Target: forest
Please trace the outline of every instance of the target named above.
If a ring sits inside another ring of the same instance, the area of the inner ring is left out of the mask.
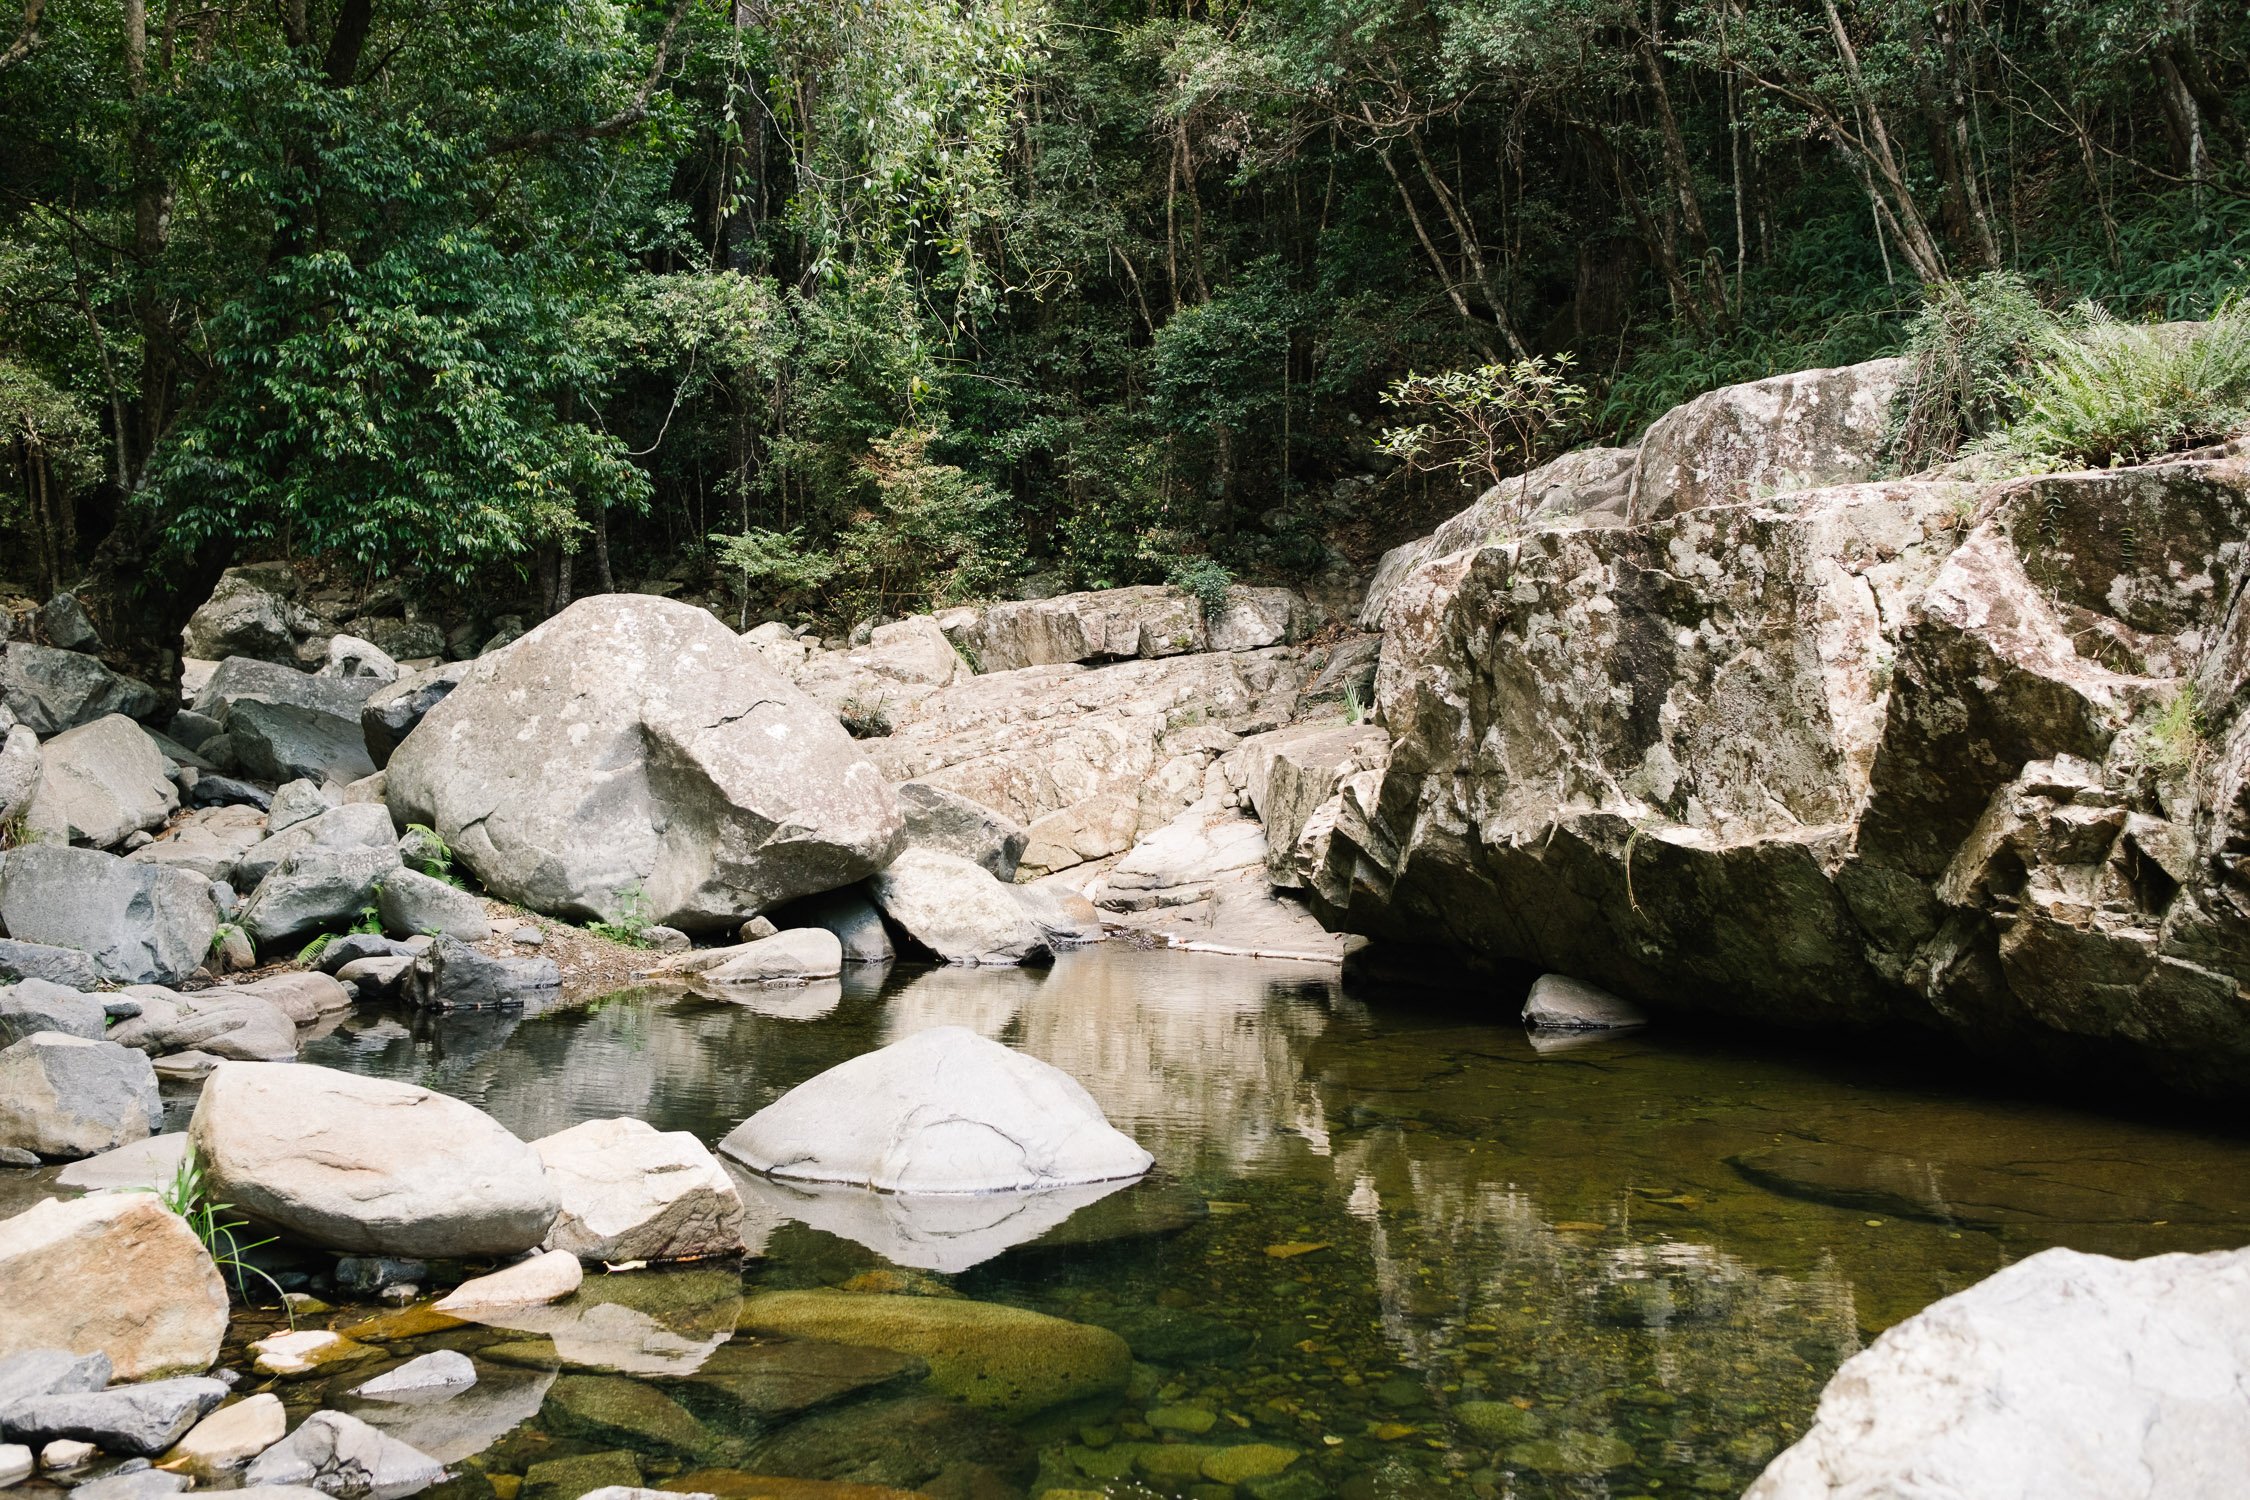
[[[0,521],[17,587],[80,590],[120,644],[165,642],[228,564],[265,555],[316,559],[358,579],[521,599],[537,613],[650,576],[726,582],[748,623],[778,614],[850,623],[944,603],[1197,576],[1321,584],[1461,505],[1463,473],[1403,462],[1384,438],[1416,374],[1566,371],[1571,397],[1505,458],[1634,433],[1673,403],[1722,384],[1892,351],[1937,291],[2002,271],[2051,310],[2089,302],[2140,321],[2205,316],[2250,274],[2250,9],[2208,0],[700,0],[24,0],[0,41]]]

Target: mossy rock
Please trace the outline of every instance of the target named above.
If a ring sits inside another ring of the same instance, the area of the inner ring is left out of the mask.
[[[1025,1310],[972,1300],[815,1290],[767,1293],[744,1303],[740,1325],[746,1331],[859,1345],[919,1356],[931,1366],[930,1386],[973,1406],[1015,1418],[1064,1403],[1125,1389],[1131,1374],[1131,1356],[1125,1341],[1114,1332]]]
[[[1556,1436],[1523,1443],[1508,1450],[1507,1459],[1513,1465],[1551,1475],[1589,1477],[1632,1463],[1635,1454],[1630,1444],[1612,1435],[1567,1431]]]
[[[575,1500],[593,1490],[613,1485],[637,1487],[643,1482],[639,1465],[631,1452],[611,1451],[546,1461],[531,1466],[525,1474],[519,1500]]]
[[[1520,1441],[1537,1437],[1544,1432],[1544,1423],[1536,1414],[1504,1401],[1464,1401],[1451,1408],[1453,1417],[1471,1438],[1486,1445]]]
[[[1252,1443],[1228,1447],[1206,1459],[1202,1470],[1204,1477],[1216,1483],[1238,1485],[1250,1480],[1267,1478],[1282,1473],[1301,1456],[1298,1450],[1266,1443]]]
[[[555,1427],[597,1440],[624,1442],[643,1450],[668,1452],[692,1459],[703,1456],[713,1445],[712,1435],[686,1409],[648,1383],[636,1379],[598,1375],[568,1374],[558,1377],[547,1393],[544,1411]]]

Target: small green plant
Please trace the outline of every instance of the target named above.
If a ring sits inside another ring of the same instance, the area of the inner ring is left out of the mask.
[[[378,907],[371,904],[360,909],[357,920],[351,928],[350,933],[354,935],[367,935],[380,936],[384,930]],[[375,888],[375,894],[379,897],[381,888],[378,884]]]
[[[334,941],[336,934],[323,933],[316,936],[299,950],[295,960],[299,965],[310,967],[317,964],[327,947]]]
[[[30,825],[28,810],[0,825],[0,851],[28,847],[43,841],[44,834]]]
[[[855,696],[845,698],[837,711],[839,720],[850,736],[857,739],[885,737],[891,733],[893,727],[887,712],[887,695],[880,695],[871,700]]]
[[[2006,432],[2007,446],[2050,467],[2110,467],[2141,462],[2225,437],[2250,421],[2250,297],[2237,293],[2224,301],[2208,323],[2193,333],[2119,323],[2098,307],[2085,305],[2044,340],[2038,360],[2016,390],[2022,416]]]
[[[2181,775],[2190,772],[2201,762],[2208,747],[2208,728],[2192,685],[2184,685],[2149,724],[2144,736],[2145,758],[2151,767],[2164,774]]]
[[[457,888],[466,889],[465,884],[454,870],[455,854],[443,837],[433,828],[426,824],[410,823],[401,844],[407,864],[422,874],[442,881]]]
[[[1409,373],[1382,392],[1383,403],[1422,420],[1383,431],[1378,448],[1421,470],[1449,469],[1480,494],[1499,486],[1512,475],[1519,479],[1515,492],[1500,497],[1517,522],[1527,518],[1536,501],[1529,490],[1529,473],[1581,427],[1585,414],[1587,391],[1567,377],[1575,361],[1568,354],[1501,362],[1429,376]]]
[[[243,1258],[249,1253],[274,1242],[272,1237],[243,1245],[236,1232],[247,1227],[247,1221],[227,1217],[233,1205],[212,1199],[197,1151],[192,1144],[186,1150],[171,1180],[157,1191],[162,1203],[189,1225],[223,1276],[231,1276],[237,1296],[248,1302],[248,1277],[255,1276],[271,1288],[277,1298],[283,1298],[282,1289],[272,1276]]]
[[[619,892],[616,899],[617,915],[610,919],[589,923],[586,930],[597,937],[629,947],[644,948],[651,946],[647,933],[654,924],[648,900],[641,885],[636,882]]]
[[[1196,598],[1207,623],[1216,619],[1225,609],[1234,578],[1230,570],[1214,558],[1200,556],[1183,558],[1173,564],[1167,575],[1168,584]]]
[[[1357,684],[1347,682],[1344,687],[1343,696],[1343,704],[1347,723],[1358,725],[1364,721],[1366,713],[1366,705],[1362,702]]]

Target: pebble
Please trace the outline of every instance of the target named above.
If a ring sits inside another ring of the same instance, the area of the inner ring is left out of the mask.
[[[49,1471],[64,1471],[82,1466],[96,1456],[98,1449],[92,1443],[67,1439],[56,1439],[46,1444],[40,1451],[39,1460],[41,1469]]]
[[[524,923],[517,926],[509,933],[510,943],[529,948],[537,948],[543,946],[545,939],[545,933],[535,925]]]

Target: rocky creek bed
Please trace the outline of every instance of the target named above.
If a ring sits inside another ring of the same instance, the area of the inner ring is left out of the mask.
[[[250,1343],[287,1327],[270,1294],[232,1319],[221,1360],[300,1419],[323,1407],[358,1415],[451,1466],[447,1500],[569,1500],[609,1482],[733,1496],[1242,1496],[1260,1500],[1422,1495],[1597,1496],[1737,1494],[1806,1427],[1825,1381],[1882,1328],[2055,1244],[2129,1257],[2239,1245],[2250,1216],[2250,1145],[2166,1127],[1984,1098],[1875,1060],[1749,1052],[1657,1029],[1548,1052],[1484,1018],[1490,994],[1430,1002],[1344,991],[1333,969],[1111,946],[1064,954],[1052,970],[864,969],[830,992],[753,991],[733,1000],[630,991],[533,1016],[358,1010],[302,1047],[306,1063],[423,1084],[477,1105],[526,1141],[622,1112],[713,1145],[743,1118],[834,1063],[935,1026],[964,1026],[1064,1068],[1158,1161],[1149,1180],[1100,1195],[1040,1237],[967,1265],[993,1245],[910,1221],[879,1232],[751,1192],[748,1260],[589,1276],[570,1302],[462,1325],[275,1268],[329,1307],[298,1314],[298,1329],[348,1328],[365,1353],[292,1380],[251,1374]],[[444,1349],[469,1356],[479,1383],[451,1399],[385,1404],[345,1394],[406,1359]],[[882,1309],[892,1353],[812,1360],[776,1335],[831,1327],[839,1299]],[[0,1213],[53,1189],[50,1168],[0,1173]],[[184,1124],[196,1085],[166,1082],[167,1126]]]

